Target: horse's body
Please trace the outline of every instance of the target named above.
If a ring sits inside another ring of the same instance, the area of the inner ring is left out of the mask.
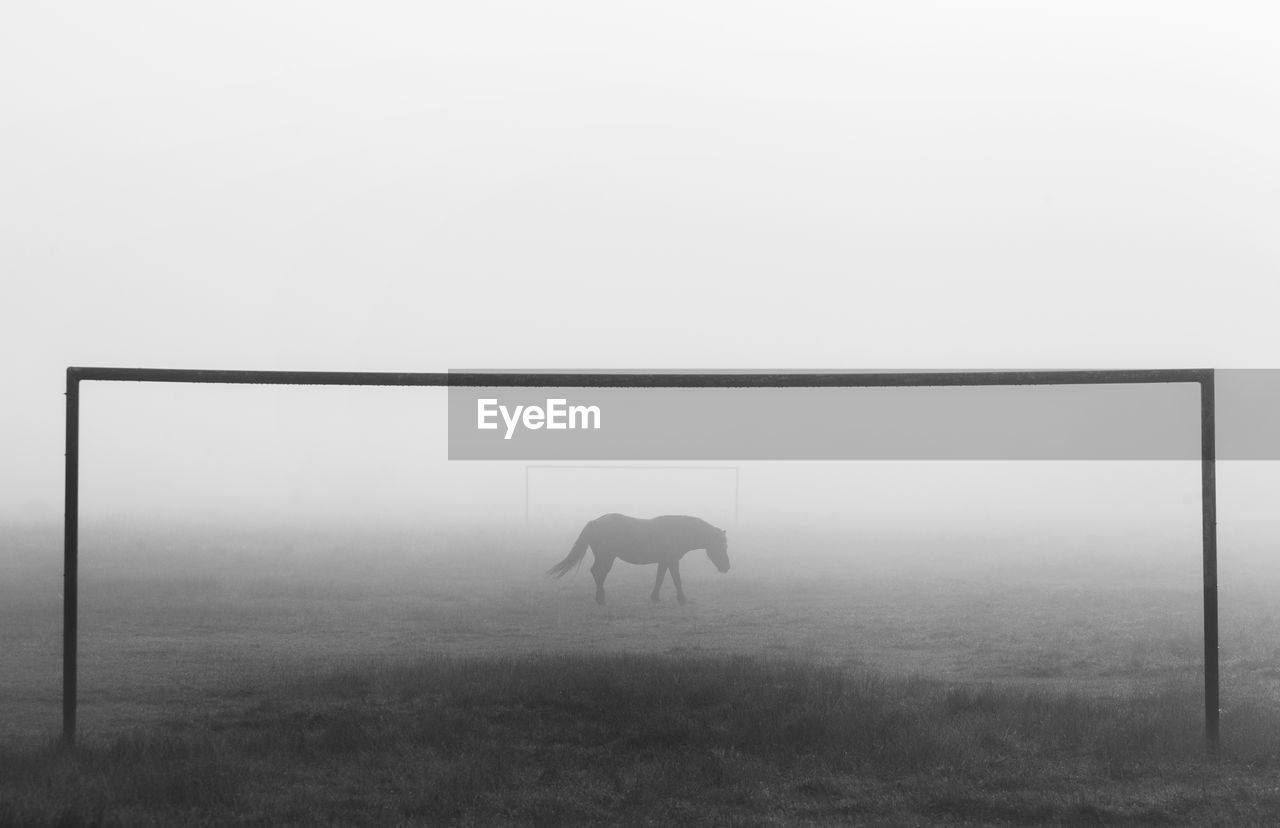
[[[587,523],[567,557],[548,571],[548,576],[561,577],[580,564],[589,547],[593,553],[595,561],[591,569],[597,585],[596,600],[600,605],[605,603],[604,580],[617,559],[636,565],[658,564],[657,576],[651,599],[657,602],[665,574],[669,571],[680,603],[686,602],[679,572],[680,558],[689,551],[703,549],[722,574],[729,570],[726,533],[699,518],[688,516],[662,516],[650,519],[640,519],[618,514],[608,514]]]

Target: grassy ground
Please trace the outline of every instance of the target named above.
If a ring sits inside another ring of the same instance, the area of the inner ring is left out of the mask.
[[[790,825],[1121,824],[1270,825],[1280,818],[1280,719],[1274,710],[1254,709],[1224,733],[1228,748],[1217,760],[1204,757],[1197,693],[1187,688],[1112,700],[986,685],[961,687],[778,657],[547,654],[486,658],[436,657],[409,662],[370,661],[234,689],[219,705],[105,739],[91,739],[70,756],[51,746],[0,751],[0,826],[103,825],[575,824]]]
[[[1089,558],[1015,549],[1004,555],[946,544],[938,553],[877,545],[872,558],[819,560],[769,548],[741,548],[727,577],[694,556],[682,567],[692,604],[649,603],[652,568],[614,567],[606,608],[595,606],[589,574],[548,582],[541,573],[565,554],[561,546],[530,549],[477,537],[448,543],[176,536],[116,547],[86,539],[81,561],[80,748],[71,756],[55,749],[60,707],[60,571],[56,533],[6,561],[0,576],[0,825],[349,824],[918,824],[1280,824],[1280,616],[1269,558],[1249,573],[1222,565],[1223,754],[1204,756],[1197,549],[1152,550],[1147,559],[1100,548]]]

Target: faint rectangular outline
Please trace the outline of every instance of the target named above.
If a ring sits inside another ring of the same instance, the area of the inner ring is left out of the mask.
[[[734,474],[734,523],[739,521],[740,472],[738,466],[719,465],[639,464],[564,464],[546,463],[544,464],[526,464],[524,468],[525,522],[530,521],[530,484],[529,473],[531,469],[626,470],[674,470],[707,471],[711,470],[724,471],[732,470]]]

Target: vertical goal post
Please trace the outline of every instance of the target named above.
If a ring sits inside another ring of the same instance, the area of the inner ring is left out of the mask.
[[[572,373],[504,372],[444,372],[420,373],[222,370],[67,367],[66,372],[62,745],[74,748],[76,731],[78,590],[79,386],[82,381],[289,385],[443,387],[712,388],[820,388],[1018,386],[1194,383],[1200,386],[1200,435],[1203,587],[1205,739],[1209,752],[1216,752],[1220,744],[1216,510],[1215,375],[1213,369],[998,371],[961,372],[679,373],[578,372]]]

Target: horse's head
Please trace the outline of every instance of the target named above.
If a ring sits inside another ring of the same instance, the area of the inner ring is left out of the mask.
[[[717,530],[713,535],[706,548],[707,555],[721,573],[729,572],[730,564],[727,552],[727,534],[725,530]]]

